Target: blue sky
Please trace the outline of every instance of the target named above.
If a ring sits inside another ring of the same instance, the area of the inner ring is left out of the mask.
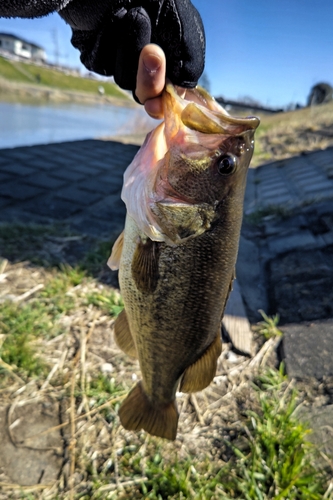
[[[203,19],[207,36],[206,73],[211,83],[211,93],[233,99],[249,96],[269,106],[284,106],[292,102],[305,104],[311,86],[322,80],[333,85],[333,0],[327,0],[248,0],[193,0]],[[14,33],[45,47],[50,62],[54,62],[57,44],[60,63],[84,69],[79,60],[79,52],[70,45],[71,29],[55,14],[45,18],[30,20],[0,18],[0,31],[4,31]]]

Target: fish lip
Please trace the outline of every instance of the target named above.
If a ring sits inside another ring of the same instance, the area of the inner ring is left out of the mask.
[[[240,135],[247,131],[255,131],[260,123],[260,119],[255,116],[250,116],[241,118],[230,115],[217,101],[205,91],[202,87],[198,86],[193,89],[187,89],[179,88],[181,93],[186,95],[179,95],[177,88],[173,85],[171,81],[166,79],[165,91],[176,101],[177,105],[183,107],[182,118],[183,122],[187,127],[200,132],[213,133],[198,129],[198,121],[195,125],[185,116],[188,104],[194,110],[193,103],[198,111],[213,123],[215,122],[216,124],[214,133]]]

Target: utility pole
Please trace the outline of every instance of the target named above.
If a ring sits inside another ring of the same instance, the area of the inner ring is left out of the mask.
[[[57,28],[53,28],[52,31],[54,47],[54,54],[55,62],[56,66],[59,66],[59,47],[58,32]]]

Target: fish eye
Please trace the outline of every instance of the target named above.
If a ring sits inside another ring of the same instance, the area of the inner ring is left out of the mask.
[[[236,158],[232,155],[224,155],[219,158],[219,159],[217,163],[217,167],[219,175],[229,175],[233,173],[235,171],[237,164]]]

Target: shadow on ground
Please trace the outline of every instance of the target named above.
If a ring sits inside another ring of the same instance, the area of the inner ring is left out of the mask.
[[[53,268],[58,268],[64,265],[79,269],[102,283],[118,287],[117,272],[111,271],[107,264],[115,238],[108,239],[105,237],[100,239],[74,231],[67,225],[57,223],[53,224],[42,224],[2,223],[0,227],[0,259],[7,259],[10,263],[29,262],[30,266],[42,266],[48,269]]]

